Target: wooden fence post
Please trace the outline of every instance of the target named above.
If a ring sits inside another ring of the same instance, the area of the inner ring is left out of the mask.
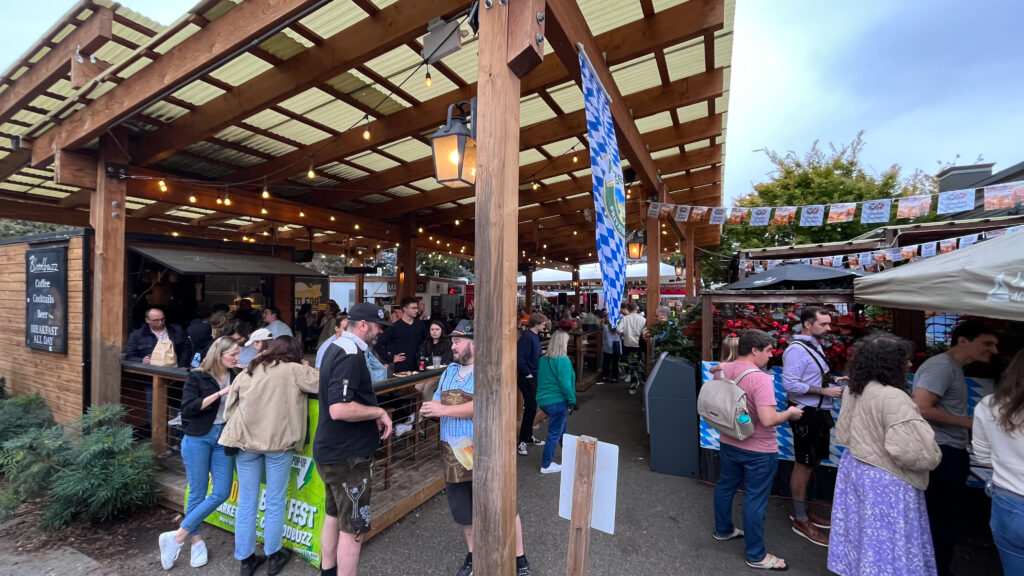
[[[577,441],[569,541],[567,567],[567,576],[586,576],[588,569],[589,533],[591,524],[596,463],[597,439],[589,436],[580,436]],[[563,474],[570,472],[564,469]]]

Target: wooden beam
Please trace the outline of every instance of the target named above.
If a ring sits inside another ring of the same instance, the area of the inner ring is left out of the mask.
[[[144,219],[163,215],[167,212],[178,207],[178,204],[169,202],[160,201],[156,201],[144,206],[136,209],[132,211],[131,216],[133,218],[140,218]]]
[[[578,44],[580,44],[589,56],[594,73],[604,88],[610,99],[608,106],[614,122],[616,134],[621,153],[630,163],[644,187],[650,192],[660,195],[663,186],[650,154],[644,145],[638,129],[607,64],[601,58],[602,51],[592,34],[578,4],[572,0],[548,0],[547,5],[552,24],[548,28],[548,37],[555,52],[575,81],[582,86],[579,70],[580,65]]]
[[[112,38],[113,13],[109,8],[94,6],[95,11],[85,22],[80,22],[76,28],[37,62],[31,65],[28,71],[12,83],[0,96],[0,125],[8,120],[22,108],[50,87],[69,72],[71,61],[79,50],[84,54],[92,54]]]
[[[93,155],[62,150],[58,150],[54,157],[54,183],[56,184],[88,189],[95,189],[97,185],[97,160]]]
[[[525,26],[532,14],[510,15],[516,11],[533,9],[528,2],[498,3],[480,10],[478,73],[479,83],[477,156],[475,281],[480,297],[474,303],[475,358],[474,362],[478,392],[474,400],[475,448],[473,525],[474,529],[474,573],[493,575],[515,574],[516,528],[516,455],[510,448],[515,444],[516,393],[516,359],[509,351],[515,349],[517,332],[517,200],[521,81],[508,66],[510,55],[519,52],[523,31],[510,26]]]
[[[415,296],[415,290],[417,274],[416,265],[416,257],[419,239],[416,222],[413,217],[409,217],[402,223],[403,241],[399,243],[397,251],[398,273],[398,285],[396,291],[396,298],[399,302],[402,298]]]
[[[90,81],[97,77],[110,67],[109,63],[100,60],[92,61],[90,57],[82,55],[81,60],[75,56],[72,57],[70,63],[70,80],[72,88],[77,90],[83,87]]]
[[[120,378],[112,376],[120,373],[120,357],[125,342],[124,325],[124,307],[118,304],[125,301],[125,226],[126,218],[125,201],[127,186],[126,180],[107,178],[104,173],[106,164],[127,164],[129,160],[123,151],[127,146],[127,131],[118,128],[114,133],[100,136],[100,151],[97,166],[97,185],[90,208],[90,223],[95,232],[94,238],[92,276],[91,366],[91,405],[120,403]]]
[[[10,176],[16,173],[29,163],[31,156],[31,151],[28,149],[18,149],[9,153],[0,160],[0,181],[6,180]]]
[[[362,140],[360,130],[352,130],[338,138],[326,138],[273,160],[241,171],[234,176],[240,181],[267,176],[271,182],[286,179],[303,170],[308,162],[309,150],[316,150],[316,163],[322,164],[346,157],[363,150],[423,132],[442,125],[449,105],[476,96],[476,84],[472,84],[371,122],[371,141]],[[639,20],[599,35],[596,40],[609,66],[628,61],[653,51],[704,35],[709,30],[720,30],[724,24],[724,8],[721,0],[691,0],[658,13],[655,18]],[[524,95],[559,85],[570,79],[565,67],[555,59],[549,58],[523,79],[520,88]],[[662,103],[667,109],[684,98],[678,92],[686,93],[685,83],[672,94],[665,94]],[[721,76],[722,70],[710,71]],[[299,167],[293,172],[289,172],[290,167]]]
[[[129,117],[165,94],[172,92],[213,67],[225,62],[253,41],[260,39],[292,19],[321,4],[321,0],[279,0],[275,2],[247,2],[237,5],[221,17],[173,48],[108,92],[44,133],[34,142],[32,164],[38,168],[52,159],[56,150],[80,148],[107,131],[109,127]]]
[[[314,86],[324,83],[342,73],[423,35],[430,20],[435,17],[449,17],[469,6],[468,0],[435,0],[431,2],[396,3],[351,27],[273,67],[231,91],[213,99],[164,127],[142,138],[136,149],[136,162],[144,164],[154,163],[197,142],[201,141],[265,108],[279,103]]]

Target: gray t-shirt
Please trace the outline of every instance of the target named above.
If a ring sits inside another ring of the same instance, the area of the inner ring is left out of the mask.
[[[949,354],[941,353],[928,359],[919,368],[914,379],[914,386],[930,391],[940,397],[934,407],[955,416],[968,416],[968,392],[962,367]],[[969,430],[964,427],[930,422],[935,434],[935,440],[939,444],[966,450],[969,443]]]

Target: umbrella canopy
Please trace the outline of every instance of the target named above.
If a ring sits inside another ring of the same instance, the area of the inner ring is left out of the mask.
[[[861,272],[851,269],[816,266],[805,264],[784,264],[772,268],[766,271],[755,274],[723,287],[723,290],[758,289],[773,287],[778,288],[780,284],[785,284],[801,288],[814,288],[813,284],[817,284],[838,279],[860,276]]]
[[[570,282],[572,278],[572,273],[568,271],[544,268],[536,270],[533,274],[533,280],[535,284],[558,282]],[[639,262],[632,264],[628,264],[626,270],[626,280],[647,280],[647,263]],[[600,266],[596,263],[580,265],[580,281],[601,280]],[[674,267],[664,263],[659,263],[659,275],[663,278],[675,278],[675,271]],[[525,276],[519,275],[517,279],[518,284],[525,284]]]
[[[855,300],[862,303],[888,307],[958,313],[1019,321],[1024,321],[1024,233],[1013,233],[928,259],[905,265],[877,274],[856,279],[854,287]]]

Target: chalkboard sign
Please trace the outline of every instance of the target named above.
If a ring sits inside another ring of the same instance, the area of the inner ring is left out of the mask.
[[[67,246],[28,249],[26,256],[26,347],[62,354],[67,354],[67,306],[68,302],[67,287]]]

